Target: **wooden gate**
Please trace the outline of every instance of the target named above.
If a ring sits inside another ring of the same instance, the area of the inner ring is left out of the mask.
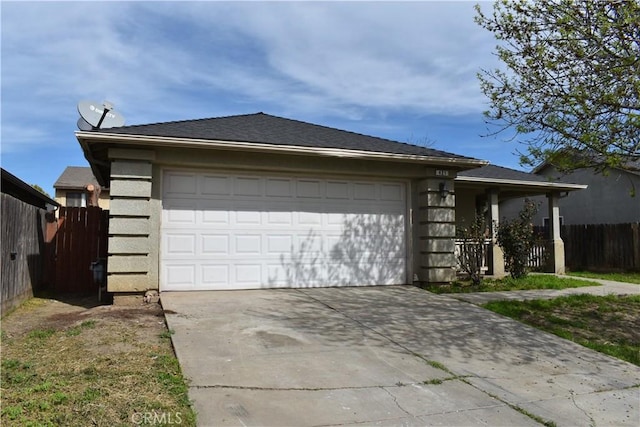
[[[108,211],[104,211],[98,207],[61,207],[57,223],[58,227],[55,238],[55,292],[91,293],[98,290],[98,284],[94,282],[91,263],[103,258],[106,264],[108,233]]]

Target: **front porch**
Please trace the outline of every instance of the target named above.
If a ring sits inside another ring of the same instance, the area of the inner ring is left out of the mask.
[[[505,219],[500,210],[501,203],[507,200],[543,195],[547,196],[549,224],[546,235],[542,236],[541,243],[534,247],[529,258],[529,266],[532,270],[560,274],[565,272],[564,245],[560,236],[560,214],[558,204],[559,199],[568,195],[570,191],[587,188],[583,185],[548,181],[540,176],[492,165],[488,165],[480,168],[462,172],[455,179],[456,211],[456,229],[469,226],[474,220],[477,212],[485,212],[485,219],[487,227],[486,237],[482,245],[483,274],[498,277],[506,276],[504,255],[496,240],[498,225]],[[457,239],[455,246],[456,256],[466,250],[469,244],[478,244]]]
[[[530,253],[527,265],[532,271],[539,272],[545,272],[548,265],[546,248],[549,243],[545,240],[535,244]],[[493,250],[493,243],[491,239],[486,239],[481,243],[482,261],[480,269],[483,276],[493,276],[494,267],[490,255]],[[470,245],[477,245],[477,243],[472,241],[467,241],[464,239],[455,239],[455,252],[457,275],[463,274],[459,261],[459,255],[468,250]]]

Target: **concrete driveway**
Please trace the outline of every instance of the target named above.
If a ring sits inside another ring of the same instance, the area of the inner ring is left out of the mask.
[[[560,426],[640,426],[640,367],[614,359],[492,313],[474,305],[407,286],[378,287],[163,293],[161,297],[176,352],[184,373],[190,381],[190,392],[201,426],[245,425],[276,426],[382,425],[437,425],[460,426],[486,425],[527,426],[551,421]]]

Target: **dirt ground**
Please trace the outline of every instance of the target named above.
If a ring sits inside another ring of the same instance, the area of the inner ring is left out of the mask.
[[[134,421],[153,416],[180,421],[178,425],[194,425],[195,417],[189,405],[186,386],[174,354],[161,305],[153,303],[130,306],[98,305],[95,296],[88,297],[33,298],[3,318],[1,323],[2,349],[2,425],[129,425]]]
[[[2,319],[2,329],[5,338],[17,337],[28,334],[31,330],[46,329],[65,330],[84,321],[91,320],[107,321],[113,327],[120,326],[127,329],[135,325],[136,337],[141,340],[147,340],[151,337],[157,337],[166,330],[162,308],[158,303],[142,304],[135,306],[126,306],[104,305],[99,304],[94,296],[70,296],[72,297],[48,298],[35,298],[29,301]],[[91,337],[87,337],[88,341],[91,341]]]

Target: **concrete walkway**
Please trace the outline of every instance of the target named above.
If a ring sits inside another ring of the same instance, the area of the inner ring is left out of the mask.
[[[506,300],[552,299],[561,296],[579,294],[588,294],[601,296],[613,294],[614,295],[635,295],[640,294],[640,285],[599,279],[583,278],[573,276],[557,275],[560,277],[573,278],[597,283],[601,286],[593,286],[555,290],[529,290],[511,291],[445,294],[448,296],[463,301],[479,305],[487,303],[491,301]]]
[[[432,425],[457,426],[533,426],[549,420],[559,426],[640,426],[640,367],[603,355],[468,303],[408,286],[382,286],[378,287],[163,293],[161,298],[179,362],[190,383],[189,396],[193,400],[200,426],[333,426],[340,425],[419,426]]]

